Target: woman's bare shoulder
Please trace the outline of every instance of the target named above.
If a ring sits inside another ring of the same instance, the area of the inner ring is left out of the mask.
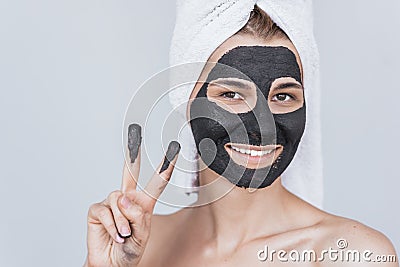
[[[180,224],[184,223],[187,218],[190,209],[186,208],[184,208],[170,214],[154,214],[152,220],[152,228],[154,227],[155,231],[159,230],[166,231],[175,229],[175,227],[179,224]]]
[[[186,209],[182,209],[174,213],[166,215],[160,215],[156,214],[152,216],[150,235],[141,261],[139,266],[163,266],[162,262],[158,262],[164,258],[164,254],[167,250],[169,246],[165,244],[171,244],[171,239],[174,239],[181,233],[183,225],[187,216],[188,211]]]
[[[318,246],[321,250],[330,248],[342,250],[357,250],[362,253],[368,251],[372,252],[371,257],[372,258],[379,255],[396,255],[394,247],[390,240],[382,233],[355,220],[350,219],[330,214],[327,214],[324,219],[320,223],[320,225],[323,230],[323,238],[321,238]],[[399,266],[397,265],[386,265],[389,266]]]
[[[155,238],[158,240],[163,240],[164,238],[168,238],[172,235],[178,234],[182,229],[183,225],[187,218],[188,210],[184,208],[176,212],[170,214],[164,215],[155,214],[152,219],[151,226],[151,231],[150,238]]]

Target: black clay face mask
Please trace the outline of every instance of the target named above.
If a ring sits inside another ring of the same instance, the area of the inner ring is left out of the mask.
[[[225,53],[211,70],[206,80],[190,106],[190,123],[199,155],[209,168],[239,187],[252,188],[263,188],[272,184],[282,173],[293,159],[305,127],[305,103],[303,99],[303,106],[291,112],[279,114],[272,114],[267,102],[272,83],[279,78],[289,77],[294,79],[302,85],[300,69],[297,63],[294,53],[285,47],[257,46],[239,46]],[[249,81],[257,87],[255,105],[248,111],[241,113],[229,111],[209,99],[207,92],[210,83],[219,79],[229,79],[231,78]],[[278,145],[282,148],[279,156],[267,167],[251,169],[234,162],[226,149],[227,145],[231,143],[258,146]]]

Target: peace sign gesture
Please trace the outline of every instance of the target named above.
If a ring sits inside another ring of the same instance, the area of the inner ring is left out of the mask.
[[[174,141],[170,143],[164,159],[143,191],[136,190],[140,166],[141,127],[137,124],[131,124],[128,129],[128,137],[129,159],[124,165],[121,191],[117,190],[110,193],[104,201],[91,205],[88,212],[88,230],[87,241],[88,253],[85,266],[136,266],[140,261],[146,246],[149,237],[152,214],[157,200],[165,188],[169,181],[180,149],[179,143]]]

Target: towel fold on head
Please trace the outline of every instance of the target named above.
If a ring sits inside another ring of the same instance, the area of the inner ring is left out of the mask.
[[[309,0],[183,0],[177,0],[177,18],[170,51],[170,65],[197,62],[205,62],[215,49],[231,36],[237,32],[246,24],[255,5],[265,11],[278,26],[287,34],[299,53],[303,68],[305,99],[307,106],[307,118],[305,131],[294,159],[282,175],[282,183],[288,190],[308,202],[318,207],[322,207],[323,189],[320,130],[320,111],[319,66],[319,57],[313,33],[312,4]],[[173,181],[176,185],[186,187],[188,192],[196,192],[197,180],[197,152],[193,136],[189,127],[185,127],[178,138],[183,148],[181,152],[191,163],[187,171],[175,170]],[[184,107],[192,91],[194,85],[185,85],[169,92],[169,98],[172,105],[182,113],[182,120],[187,120]]]

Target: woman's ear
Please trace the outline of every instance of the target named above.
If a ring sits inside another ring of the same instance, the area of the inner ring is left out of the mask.
[[[197,81],[190,95],[187,103],[186,112],[186,117],[189,121],[190,124],[190,122],[189,117],[190,119],[190,108],[194,98],[195,98],[198,92],[201,87],[202,86],[198,84],[201,82]]]
[[[207,63],[205,67],[203,69],[198,80],[195,84],[189,97],[186,110],[186,116],[189,120],[190,116],[190,107],[193,100],[197,95],[199,91],[203,85],[205,80],[206,80],[207,76],[211,69],[210,70],[208,66],[211,64]]]

